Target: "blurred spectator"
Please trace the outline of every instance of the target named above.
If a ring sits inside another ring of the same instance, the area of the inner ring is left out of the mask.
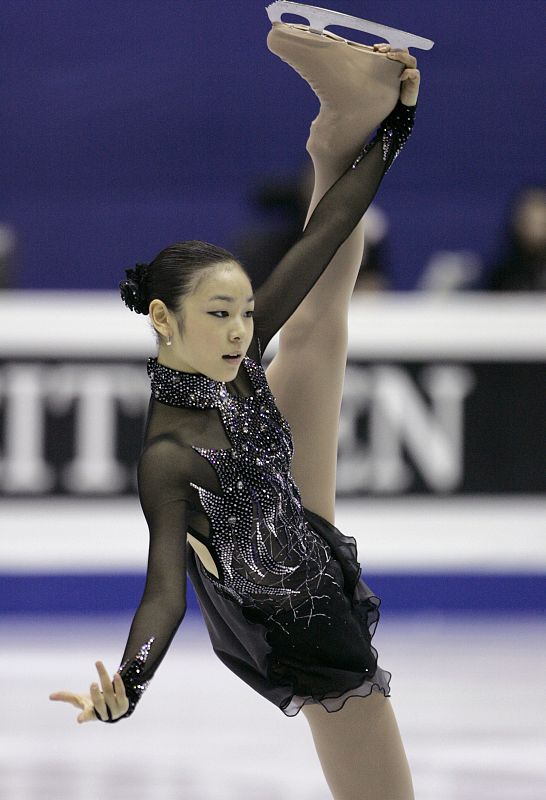
[[[8,289],[15,288],[15,284],[16,272],[15,263],[17,247],[17,237],[14,228],[7,224],[0,224],[0,289]]]
[[[303,171],[298,180],[289,179],[264,181],[250,191],[249,200],[251,204],[266,220],[265,224],[244,233],[238,238],[232,248],[235,254],[241,261],[251,276],[254,288],[258,288],[300,235],[304,224],[312,187],[312,169]]]
[[[510,205],[505,232],[505,237],[500,256],[489,268],[486,275],[484,289],[494,291],[546,291],[546,187],[538,186],[525,186],[517,192]]]
[[[295,179],[263,182],[250,192],[251,205],[268,218],[265,226],[246,232],[235,241],[232,250],[241,261],[251,276],[254,288],[259,287],[302,232],[312,191],[314,178],[312,165],[308,164]],[[385,213],[372,204],[365,214],[365,237],[364,254],[354,291],[381,291],[390,287],[386,272],[386,238],[388,223]]]
[[[416,284],[416,289],[427,292],[446,293],[471,290],[478,288],[478,284],[482,273],[482,263],[478,254],[471,250],[459,249],[457,250],[438,250],[433,253],[426,264]]]

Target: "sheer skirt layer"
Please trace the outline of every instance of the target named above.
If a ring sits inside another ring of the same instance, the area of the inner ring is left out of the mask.
[[[342,589],[317,598],[317,604],[307,623],[305,616],[296,620],[290,611],[277,613],[274,620],[255,607],[243,605],[228,593],[192,553],[188,555],[188,570],[209,634],[214,652],[227,667],[257,692],[280,708],[286,716],[295,716],[306,703],[319,703],[329,712],[339,711],[350,696],[367,696],[373,691],[382,691],[385,696],[389,696],[391,673],[377,665],[378,654],[371,641],[378,623],[380,600],[361,578],[355,539],[344,535],[324,518],[304,508],[305,518],[315,532],[329,545],[333,557],[330,566]]]

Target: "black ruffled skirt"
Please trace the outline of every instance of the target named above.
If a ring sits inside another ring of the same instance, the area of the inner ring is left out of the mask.
[[[279,624],[271,625],[265,616],[229,597],[217,579],[207,571],[188,544],[188,573],[199,603],[214,651],[223,663],[253,689],[280,708],[286,716],[295,716],[305,703],[321,703],[330,713],[339,710],[350,696],[368,696],[374,689],[389,697],[391,673],[381,668],[377,662],[377,651],[371,643],[379,618],[380,600],[360,577],[361,569],[357,559],[356,539],[343,534],[326,519],[303,507],[305,518],[313,530],[329,545],[333,557],[331,565],[343,590],[328,595],[328,615],[315,614],[308,626],[286,614]]]

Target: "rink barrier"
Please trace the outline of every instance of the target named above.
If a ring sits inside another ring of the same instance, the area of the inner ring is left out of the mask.
[[[365,577],[385,598],[385,609],[459,608],[507,611],[508,606],[536,610],[544,593],[546,522],[543,433],[544,413],[543,375],[546,358],[545,296],[473,294],[448,297],[403,294],[354,296],[349,313],[349,351],[341,417],[337,483],[336,525],[357,539]],[[134,605],[146,562],[147,532],[136,494],[135,471],[138,443],[150,394],[145,362],[157,350],[148,318],[127,311],[116,292],[0,292],[0,497],[2,501],[0,548],[0,613],[100,613],[101,601],[111,612]],[[278,348],[278,334],[263,355],[266,367]],[[189,611],[195,608],[189,587]],[[21,314],[27,322],[21,336]]]

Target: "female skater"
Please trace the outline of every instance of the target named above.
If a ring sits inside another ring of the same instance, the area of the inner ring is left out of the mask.
[[[215,653],[229,669],[290,717],[304,710],[327,782],[335,800],[412,800],[411,776],[389,696],[390,673],[380,667],[371,640],[378,621],[380,600],[360,577],[355,540],[335,528],[334,506],[338,424],[347,351],[347,312],[363,251],[362,217],[412,129],[420,79],[415,59],[407,50],[349,44],[338,37],[313,33],[305,26],[274,23],[267,46],[309,81],[322,104],[307,145],[315,170],[315,188],[304,233],[255,293],[243,267],[229,251],[201,242],[182,242],[163,249],[150,264],[138,264],[120,285],[123,300],[135,312],[149,314],[158,342],[158,356],[148,359],[151,394],[138,472],[139,497],[151,533],[145,590],[133,620],[121,664],[112,679],[101,661],[95,662],[102,688],[93,682],[89,694],[55,691],[49,699],[68,702],[82,710],[76,720],[114,722],[131,715],[161,662],[185,614],[187,572],[195,590]],[[279,350],[264,373],[261,356],[277,330],[280,334]],[[374,138],[362,146],[382,119]]]

